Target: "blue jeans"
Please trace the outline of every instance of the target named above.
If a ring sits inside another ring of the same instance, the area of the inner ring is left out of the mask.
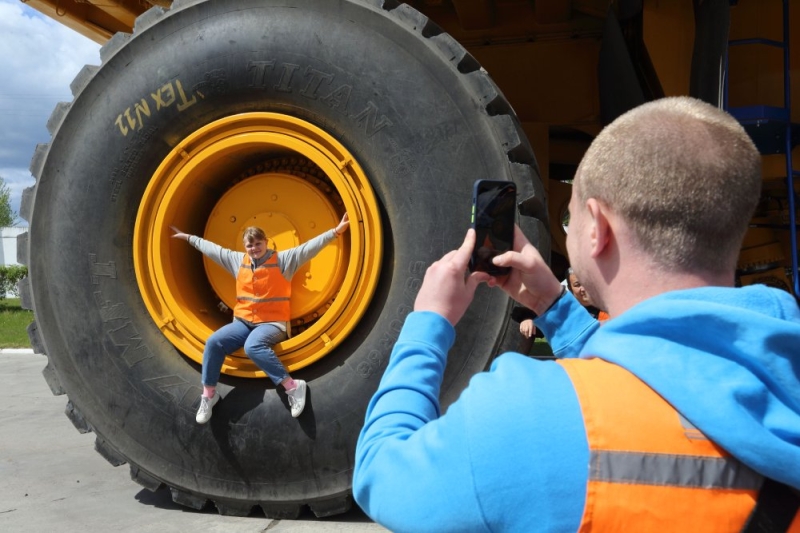
[[[255,362],[258,367],[266,373],[276,386],[290,376],[271,347],[286,338],[288,334],[272,324],[259,324],[251,327],[237,319],[215,331],[207,340],[204,348],[202,374],[202,384],[206,386],[215,386],[219,380],[221,370],[225,356],[243,347],[248,357]]]

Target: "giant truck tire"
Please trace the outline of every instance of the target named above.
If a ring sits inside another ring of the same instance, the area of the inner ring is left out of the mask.
[[[132,478],[152,491],[167,484],[176,502],[199,509],[213,502],[221,514],[248,515],[259,505],[268,517],[297,517],[305,504],[319,517],[348,510],[355,449],[367,404],[378,384],[395,341],[429,264],[460,244],[468,226],[471,185],[478,178],[515,180],[523,199],[543,197],[534,157],[512,110],[488,76],[460,45],[411,7],[377,1],[239,0],[222,2],[176,2],[168,12],[156,7],[138,18],[133,35],[117,34],[101,51],[102,66],[85,68],[72,85],[74,102],[58,106],[50,120],[51,143],[39,147],[30,167],[37,182],[23,197],[22,214],[31,224],[20,248],[30,276],[21,284],[23,304],[36,312],[29,332],[34,349],[49,356],[44,374],[54,394],[68,394],[67,414],[79,430],[96,432],[96,449],[114,465],[129,464]],[[232,282],[185,242],[171,239],[170,225],[234,249],[240,245],[242,228],[252,222],[264,226],[280,250],[332,228],[345,211],[351,216],[351,230],[294,277],[293,336],[277,349],[293,376],[309,382],[308,403],[300,419],[290,417],[285,396],[241,354],[228,356],[218,390],[222,396],[207,425],[196,424],[203,340],[230,317]],[[501,345],[508,325],[509,300],[499,291],[482,287],[459,326],[442,387],[443,404],[450,404]],[[536,221],[521,220],[542,250],[548,248],[546,229]]]

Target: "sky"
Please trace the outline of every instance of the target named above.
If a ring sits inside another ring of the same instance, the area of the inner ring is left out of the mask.
[[[69,85],[85,64],[100,65],[99,45],[29,7],[19,0],[0,0],[0,174],[10,189],[12,210],[18,213],[23,189],[36,184],[29,171],[31,158],[37,144],[49,142],[50,135],[45,125],[57,103],[72,101]],[[20,218],[17,225],[25,227],[28,223]]]

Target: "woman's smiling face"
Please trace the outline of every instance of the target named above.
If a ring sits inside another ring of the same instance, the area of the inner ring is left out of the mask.
[[[245,241],[244,244],[246,252],[251,259],[251,260],[255,260],[259,259],[264,256],[267,250],[267,245],[266,241],[262,240],[255,240]]]
[[[575,297],[583,306],[590,306],[594,305],[589,295],[586,290],[581,284],[574,273],[569,275],[568,280],[568,284],[571,291]]]

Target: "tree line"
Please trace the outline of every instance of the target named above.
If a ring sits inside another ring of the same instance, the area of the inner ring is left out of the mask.
[[[9,294],[15,297],[19,297],[18,282],[22,279],[27,276],[28,271],[26,266],[18,265],[0,265],[0,300],[5,299],[6,295]]]
[[[11,208],[11,192],[10,188],[1,175],[0,177],[0,227],[7,227],[14,226],[18,221],[18,214]]]
[[[7,293],[15,296],[19,296],[17,285],[19,281],[27,275],[28,271],[26,266],[16,265],[0,265],[0,300],[5,298]],[[11,207],[11,193],[10,188],[1,175],[0,177],[0,227],[7,227],[14,226],[18,220],[18,215]]]

